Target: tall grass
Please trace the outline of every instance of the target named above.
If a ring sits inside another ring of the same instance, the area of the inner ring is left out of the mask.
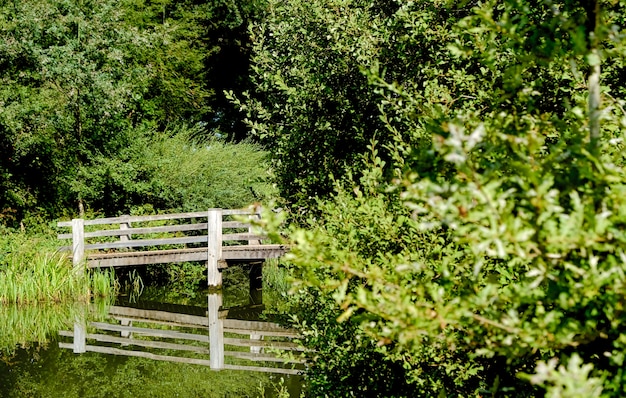
[[[19,232],[5,233],[0,238],[0,305],[7,305],[11,304],[24,305],[39,303],[56,303],[77,301],[88,302],[92,296],[105,296],[114,294],[116,290],[113,272],[97,272],[80,274],[74,273],[69,254],[58,252],[56,248],[58,242],[54,238],[46,236],[32,236]]]

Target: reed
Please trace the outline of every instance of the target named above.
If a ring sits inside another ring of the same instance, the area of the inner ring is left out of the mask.
[[[11,304],[24,305],[39,303],[55,303],[79,301],[87,302],[94,296],[106,296],[115,294],[117,286],[112,272],[94,272],[82,274],[74,273],[69,255],[56,250],[57,243],[55,239],[45,236],[32,236],[19,232],[3,234],[0,238],[0,305],[7,305]]]

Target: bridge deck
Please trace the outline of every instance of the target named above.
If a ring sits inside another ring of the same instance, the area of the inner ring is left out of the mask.
[[[208,261],[208,252],[206,247],[195,248],[141,251],[87,254],[87,267],[94,268],[115,267],[170,263],[202,261],[204,262]],[[222,247],[222,255],[221,260],[227,260],[243,262],[259,261],[271,258],[277,258],[283,255],[287,250],[286,246],[275,244],[266,244],[264,245],[253,245],[231,246]],[[226,268],[226,262],[220,261],[218,265],[219,268]]]

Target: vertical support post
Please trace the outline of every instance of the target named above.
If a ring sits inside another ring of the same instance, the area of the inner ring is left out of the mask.
[[[120,230],[126,230],[130,229],[131,225],[129,221],[126,220],[129,218],[129,215],[124,215],[121,217],[124,221],[123,220],[120,224]],[[120,235],[120,242],[127,242],[132,239],[130,234],[128,235]]]
[[[254,262],[250,263],[249,282],[249,304],[253,305],[258,304],[262,304],[262,272],[263,262]]]
[[[222,275],[218,267],[218,263],[221,259],[222,255],[222,209],[212,209],[208,211],[208,218],[207,222],[208,226],[207,237],[208,241],[207,244],[208,255],[207,260],[207,272],[208,286],[213,287],[222,286]]]
[[[210,368],[215,370],[224,369],[224,339],[223,320],[219,318],[219,309],[222,304],[222,298],[221,294],[213,293],[208,295],[208,316],[209,334]]]
[[[80,274],[84,273],[84,268],[83,264],[84,258],[84,219],[72,219],[72,242],[73,264],[74,271]]]
[[[77,320],[76,320],[74,324],[73,337],[73,353],[86,353],[86,329],[83,323]]]

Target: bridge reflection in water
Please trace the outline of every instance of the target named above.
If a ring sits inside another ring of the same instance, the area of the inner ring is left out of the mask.
[[[108,354],[147,358],[157,360],[208,366],[215,370],[223,369],[266,372],[292,375],[302,373],[304,366],[304,358],[300,349],[292,340],[298,337],[296,331],[283,328],[275,323],[257,320],[264,305],[256,303],[252,297],[249,305],[226,309],[222,307],[222,295],[217,293],[208,295],[207,308],[143,302],[139,305],[119,302],[109,308],[109,317],[106,322],[87,322],[79,319],[75,324],[73,331],[65,330],[59,332],[60,339],[59,348],[71,349],[76,353],[94,352]]]

